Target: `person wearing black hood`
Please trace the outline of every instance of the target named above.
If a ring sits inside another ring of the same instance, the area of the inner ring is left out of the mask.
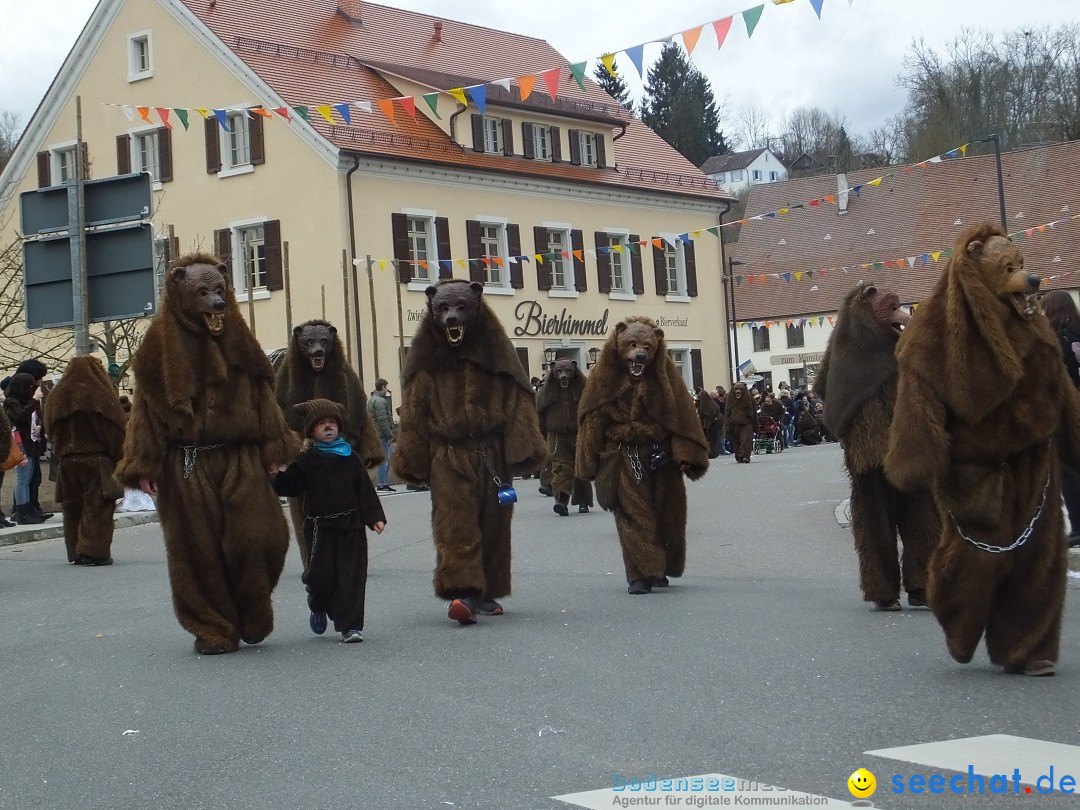
[[[1051,290],[1044,295],[1041,302],[1044,311],[1061,344],[1065,366],[1073,385],[1080,388],[1080,312],[1068,291],[1064,290]],[[1068,543],[1070,547],[1080,547],[1080,473],[1062,464],[1062,494],[1069,519],[1070,529]]]
[[[29,501],[31,511],[47,519],[53,517],[53,513],[43,512],[39,502],[39,493],[42,477],[42,468],[49,445],[47,435],[42,431],[40,435],[38,461],[30,481]],[[39,358],[31,358],[21,362],[16,369],[16,373],[28,373],[33,377],[35,384],[41,387],[40,407],[43,414],[47,399],[52,383],[44,381],[49,369]]]
[[[30,485],[41,454],[41,443],[34,438],[34,430],[41,431],[41,389],[30,374],[24,372],[13,375],[7,386],[3,407],[13,428],[18,431],[23,451],[27,459],[27,464],[16,467],[15,506],[15,522],[20,525],[41,523],[48,518],[33,511],[30,499]]]

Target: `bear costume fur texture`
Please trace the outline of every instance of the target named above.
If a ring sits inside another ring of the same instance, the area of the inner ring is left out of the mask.
[[[565,517],[568,513],[567,504],[577,505],[580,512],[586,512],[593,504],[592,485],[574,474],[578,427],[578,405],[587,380],[575,361],[564,358],[555,360],[537,396],[537,408],[541,433],[546,436],[551,470],[551,486],[556,502],[554,511]]]
[[[734,445],[734,454],[738,463],[749,463],[753,450],[753,437],[758,428],[759,418],[756,405],[746,383],[739,382],[732,385],[727,395],[724,415],[727,435]]]
[[[597,501],[604,509],[614,512],[630,593],[647,593],[652,587],[667,585],[667,576],[680,577],[685,569],[687,504],[684,475],[695,481],[708,471],[708,444],[692,399],[666,348],[663,331],[649,318],[637,316],[616,324],[588,378],[579,406],[577,475],[595,481]]]
[[[909,318],[895,293],[860,282],[845,298],[816,379],[814,393],[825,402],[824,420],[830,432],[842,441],[845,465],[851,482],[850,514],[863,598],[882,610],[900,610],[899,596],[902,583],[911,606],[926,606],[926,567],[941,530],[937,507],[929,490],[921,487],[909,493],[900,492],[886,480],[883,466],[896,399],[898,367],[895,355],[896,344]],[[900,561],[897,556],[897,534],[903,549]]]
[[[212,254],[192,254],[178,258],[169,269],[163,299],[132,362],[137,383],[122,459],[116,475],[125,485],[155,494],[164,536],[175,612],[182,626],[195,636],[195,652],[210,654],[236,651],[241,640],[253,644],[265,638],[274,627],[271,594],[281,574],[289,542],[287,525],[267,472],[292,460],[300,449],[299,439],[287,426],[274,396],[274,371],[239,312],[227,268]]]
[[[452,278],[427,289],[428,308],[411,343],[403,373],[403,387],[398,444],[392,458],[393,470],[407,482],[430,485],[436,561],[433,583],[437,597],[452,600],[450,618],[472,624],[474,608],[493,602],[510,593],[511,531],[512,506],[499,503],[495,476],[504,482],[537,471],[546,459],[546,445],[539,429],[534,390],[501,324],[482,298],[483,285]]]
[[[990,661],[1009,671],[1033,675],[1053,674],[1057,658],[1066,582],[1067,552],[1060,498],[1060,461],[1080,463],[1080,396],[1068,378],[1056,336],[1036,302],[1039,278],[1024,271],[1021,253],[996,224],[972,227],[959,237],[947,267],[900,340],[898,400],[884,469],[891,482],[903,491],[929,486],[941,510],[942,536],[929,561],[928,602],[943,629],[949,654],[960,663],[969,663],[984,633]],[[1001,550],[992,554],[975,543]]]
[[[284,361],[277,372],[275,383],[277,401],[290,428],[304,436],[304,425],[292,406],[314,399],[327,399],[342,405],[348,419],[341,432],[368,470],[384,462],[382,445],[367,409],[367,398],[358,375],[347,363],[345,351],[334,326],[325,320],[313,319],[294,327]],[[289,498],[290,514],[298,544],[302,563],[306,570],[310,557],[310,546],[303,529],[305,517],[300,498]]]
[[[114,513],[117,499],[123,497],[123,489],[114,477],[115,464],[121,459],[127,418],[111,380],[98,358],[87,355],[73,358],[47,398],[44,420],[46,433],[59,460],[57,495],[62,504],[64,532],[68,563],[99,565],[111,561],[110,553],[114,530]]]

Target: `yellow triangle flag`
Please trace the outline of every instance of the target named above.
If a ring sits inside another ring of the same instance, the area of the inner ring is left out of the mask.
[[[696,231],[692,231],[692,236],[696,239],[701,237],[702,231],[700,230],[694,230]]]
[[[317,105],[316,109],[329,123],[333,124],[334,120],[331,113],[331,109],[329,105]]]
[[[879,177],[865,184],[871,186],[876,186],[880,185],[884,178],[883,177]]]
[[[466,261],[462,259],[458,259],[457,262],[462,268],[466,268]]]
[[[379,262],[380,270],[385,271],[387,263],[387,260],[384,259],[380,259]]]
[[[931,253],[931,256],[934,262],[940,261],[939,260],[941,256],[941,252],[939,251],[940,252],[935,252]]]
[[[960,153],[964,156],[966,156],[966,151],[969,144],[964,144],[959,147]]]
[[[607,71],[611,77],[616,78],[617,74],[614,68],[615,53],[608,53],[601,56],[601,61]]]
[[[800,271],[798,271],[794,274],[795,276],[796,281],[800,281],[802,279],[803,273]]]
[[[786,214],[788,214],[791,210],[787,208],[781,208],[776,212],[781,215]]]
[[[196,110],[204,119],[208,117],[209,109],[205,108],[195,108]]]
[[[522,102],[523,101],[527,100],[531,94],[536,81],[536,75],[523,75],[518,78],[519,91]]]
[[[621,254],[623,251],[623,245],[621,244],[617,244],[612,246],[612,249],[617,252]]]
[[[460,87],[449,89],[447,92],[465,106],[468,106],[468,102],[466,98],[464,89]]]
[[[689,54],[692,54],[699,40],[703,28],[700,26],[682,32],[683,44]]]

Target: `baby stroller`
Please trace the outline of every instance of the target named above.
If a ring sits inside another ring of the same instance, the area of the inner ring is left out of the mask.
[[[765,453],[770,454],[782,452],[783,444],[781,437],[781,425],[769,415],[761,414],[759,422],[759,427],[754,439],[753,450],[755,454]]]

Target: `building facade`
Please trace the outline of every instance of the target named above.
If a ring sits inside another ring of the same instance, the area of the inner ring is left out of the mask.
[[[733,194],[738,194],[753,185],[786,181],[788,177],[788,170],[778,156],[769,149],[754,149],[727,155],[715,156],[706,161],[701,167],[702,172]]]

